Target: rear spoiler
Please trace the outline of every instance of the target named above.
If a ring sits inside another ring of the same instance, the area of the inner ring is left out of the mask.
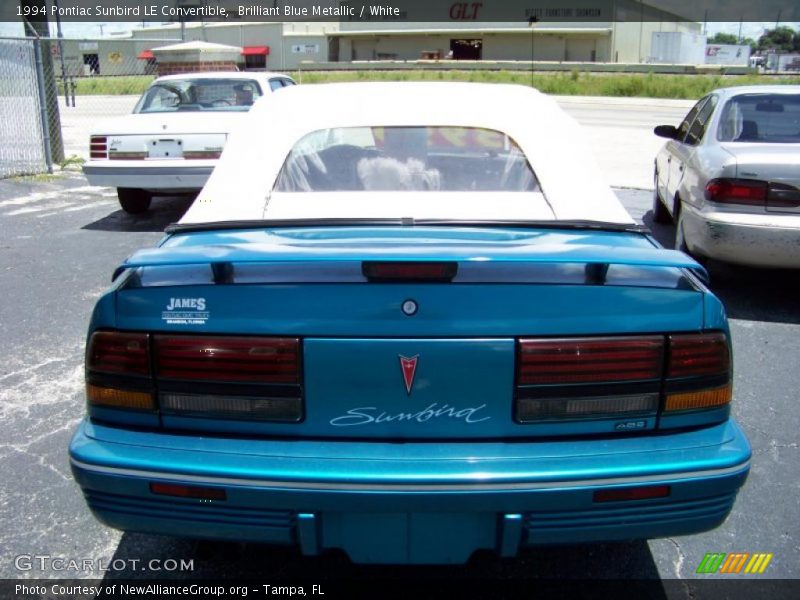
[[[245,244],[232,244],[183,246],[139,250],[114,270],[112,282],[127,270],[143,267],[210,265],[214,270],[236,264],[309,262],[330,263],[374,261],[432,262],[449,261],[457,262],[562,264],[566,263],[605,266],[614,265],[661,268],[681,268],[693,271],[705,282],[708,277],[706,270],[692,258],[679,251],[660,248],[637,248],[574,244],[564,245],[529,244],[509,244],[507,248],[500,245],[489,250],[486,245],[459,244],[455,245],[399,245],[391,247],[345,247],[327,244],[315,245]]]

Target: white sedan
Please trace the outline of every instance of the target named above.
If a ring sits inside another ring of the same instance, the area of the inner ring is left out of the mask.
[[[711,92],[697,103],[678,127],[663,125],[655,128],[656,135],[670,139],[656,156],[653,220],[663,223],[674,220],[676,224],[676,248],[699,257],[713,258],[732,263],[760,267],[800,268],[800,86],[756,86],[718,89]]]
[[[140,213],[148,210],[153,195],[195,193],[203,187],[218,161],[229,133],[243,119],[256,99],[263,95],[296,84],[290,77],[279,73],[259,72],[216,72],[173,75],[157,78],[141,97],[131,114],[102,123],[90,137],[90,159],[82,169],[90,184],[116,187],[120,204],[127,213]]]

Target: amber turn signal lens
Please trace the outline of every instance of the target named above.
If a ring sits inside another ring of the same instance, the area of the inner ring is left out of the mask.
[[[730,403],[732,398],[732,386],[729,384],[724,386],[707,390],[679,393],[669,393],[666,400],[665,411],[675,411],[707,408],[711,408],[724,405]]]
[[[155,405],[153,396],[150,392],[132,391],[103,387],[91,384],[87,384],[86,389],[87,398],[90,404],[109,407],[130,409],[147,410],[155,410]]]

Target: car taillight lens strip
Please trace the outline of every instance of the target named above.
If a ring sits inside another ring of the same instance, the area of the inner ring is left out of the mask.
[[[664,339],[661,335],[623,338],[585,338],[546,340],[523,339],[519,340],[518,369],[518,385],[540,385],[635,381],[659,379],[662,372]]]
[[[750,179],[721,178],[710,180],[707,184],[705,190],[705,198],[710,201],[719,203],[736,204],[777,208],[794,208],[800,206],[800,189],[791,185],[781,183]]]
[[[612,417],[616,415],[657,414],[660,405],[664,412],[719,408],[731,401],[731,359],[727,336],[722,332],[639,336],[538,339],[525,338],[518,341],[515,413],[516,421],[525,423],[556,419]]]
[[[163,414],[171,414],[185,416],[196,416],[202,418],[215,418],[293,422],[302,421],[303,413],[302,399],[298,397],[271,397],[195,394],[165,392],[160,394],[159,399],[160,406]]]
[[[91,406],[156,411],[159,407],[164,415],[171,415],[296,422],[303,418],[302,389],[300,385],[300,343],[298,338],[162,335],[112,331],[98,331],[91,336],[87,350],[87,398]],[[197,393],[197,381],[203,381],[202,393]]]
[[[298,338],[281,338],[174,336],[154,335],[157,377],[165,379],[284,384],[300,384],[300,363],[299,342]]]
[[[184,159],[216,159],[220,158],[222,152],[219,150],[205,150],[201,151],[184,151],[182,155]]]
[[[523,422],[532,420],[582,418],[586,417],[623,414],[627,415],[656,413],[661,396],[657,393],[646,394],[611,396],[564,398],[557,397],[543,398],[519,398],[517,402],[517,419]]]
[[[117,151],[108,153],[108,160],[143,160],[147,158],[147,152],[131,151]]]

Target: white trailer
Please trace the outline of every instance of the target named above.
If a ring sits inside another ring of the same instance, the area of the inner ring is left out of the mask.
[[[684,32],[653,32],[651,40],[651,54],[648,62],[659,64],[683,64],[700,65],[705,63],[706,36],[702,34],[696,34]]]
[[[751,52],[750,45],[714,44],[707,44],[705,54],[705,63],[710,64],[725,65],[748,66]]]

